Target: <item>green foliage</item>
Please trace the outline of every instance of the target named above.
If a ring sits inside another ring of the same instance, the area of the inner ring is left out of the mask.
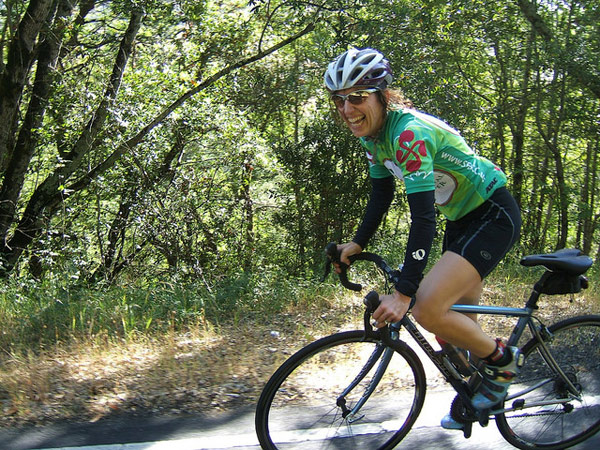
[[[290,311],[300,307],[305,310],[320,307],[326,302],[334,301],[337,294],[331,285],[319,283],[303,276],[296,278],[274,268],[261,274],[243,273],[214,282],[210,285],[199,283],[175,283],[167,282],[150,285],[137,284],[128,286],[116,285],[99,289],[81,284],[75,286],[71,280],[56,279],[51,282],[7,282],[0,294],[0,318],[3,324],[3,331],[0,337],[0,351],[7,352],[24,348],[40,348],[60,342],[101,339],[105,337],[126,339],[140,333],[153,334],[163,334],[171,330],[182,331],[191,328],[217,326],[222,323],[230,323],[246,319],[267,320],[270,315]]]
[[[48,347],[60,342],[111,339],[126,339],[142,334],[161,335],[171,331],[185,331],[191,329],[210,329],[225,324],[234,324],[246,321],[268,322],[274,314],[314,311],[316,315],[340,302],[349,305],[356,301],[340,286],[336,276],[332,274],[325,284],[319,281],[323,267],[313,276],[291,276],[280,268],[272,266],[259,273],[241,272],[234,276],[223,278],[210,284],[165,282],[152,284],[113,285],[101,288],[77,284],[68,279],[56,279],[44,282],[6,282],[0,294],[0,319],[3,329],[0,339],[0,351],[11,353],[27,348],[34,350]],[[507,300],[517,307],[526,297],[510,298],[515,295],[514,286],[522,286],[524,294],[542,273],[542,269],[525,269],[517,263],[521,255],[513,251],[490,276],[486,286],[491,292],[506,291]],[[351,279],[366,286],[365,291],[373,288],[382,289],[381,276],[370,263],[361,262],[351,269]],[[600,305],[600,292],[598,284],[598,266],[591,268],[588,276],[591,281],[589,289],[582,292],[590,309],[595,311]],[[383,255],[389,263],[401,262],[403,251],[378,241],[376,251]]]
[[[366,172],[366,166],[356,140],[343,131],[328,117],[324,120],[315,120],[303,130],[303,139],[298,143],[289,142],[279,143],[275,151],[278,159],[284,168],[287,182],[281,186],[279,195],[285,198],[285,205],[276,216],[276,223],[281,225],[284,231],[286,241],[298,243],[293,253],[298,255],[298,268],[311,264],[329,241],[342,241],[350,239],[364,208],[369,188]]]
[[[297,300],[298,290],[286,296],[289,275],[297,285],[320,274],[322,249],[327,242],[349,240],[360,222],[370,187],[362,148],[335,119],[322,84],[323,71],[332,58],[352,45],[377,47],[389,57],[395,73],[395,83],[420,109],[439,116],[461,130],[474,149],[503,166],[523,210],[524,230],[518,253],[549,251],[557,247],[579,247],[590,255],[600,255],[600,185],[598,174],[600,100],[593,89],[598,79],[598,7],[578,2],[540,2],[537,12],[552,32],[553,42],[536,32],[516,2],[480,0],[424,1],[336,0],[318,5],[299,1],[118,0],[92,3],[89,11],[81,1],[39,33],[38,44],[60,38],[60,51],[47,82],[47,104],[39,113],[39,123],[30,126],[25,119],[35,104],[34,87],[40,83],[32,64],[20,96],[15,120],[3,129],[13,144],[22,133],[32,132],[31,152],[16,201],[6,193],[12,185],[0,188],[2,274],[7,282],[0,313],[22,341],[29,332],[33,341],[65,336],[68,331],[97,334],[115,327],[119,333],[159,329],[191,320],[222,320],[241,316],[251,310],[277,312]],[[409,220],[400,185],[398,196],[370,247],[401,263]],[[5,77],[9,51],[27,4],[11,1],[0,6],[3,29],[0,70]],[[119,50],[134,11],[146,11],[113,99],[107,97]],[[24,247],[9,245],[27,219],[32,222]],[[86,135],[106,102],[106,117],[96,135]],[[0,183],[8,176],[6,152],[0,154]],[[289,43],[263,58],[260,52],[288,38]],[[257,59],[227,72],[226,68],[255,54]],[[298,39],[289,39],[311,24],[315,28]],[[46,179],[54,182],[51,192],[41,191]],[[79,144],[87,150],[75,156]]]

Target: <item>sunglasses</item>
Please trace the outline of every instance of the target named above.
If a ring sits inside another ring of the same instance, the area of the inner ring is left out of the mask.
[[[332,94],[331,99],[337,108],[343,108],[346,100],[347,100],[353,105],[358,105],[364,102],[368,97],[371,93],[379,91],[375,88],[369,88],[365,89],[357,90],[346,95],[338,94]]]

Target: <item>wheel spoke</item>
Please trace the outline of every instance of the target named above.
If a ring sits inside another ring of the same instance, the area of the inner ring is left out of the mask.
[[[525,363],[515,384],[511,388],[508,395],[509,403],[504,411],[496,416],[496,421],[503,436],[512,444],[522,449],[537,448],[560,448],[580,442],[596,432],[600,429],[600,316],[588,316],[569,319],[550,327],[551,337],[546,343],[550,353],[569,380],[564,379],[547,365],[537,342],[532,340],[522,348],[526,356]],[[572,392],[572,387],[576,387],[577,393]]]
[[[366,341],[362,332],[347,332],[318,341],[290,358],[273,376],[263,391],[257,410],[257,432],[263,448],[274,449],[304,449],[340,448],[347,449],[382,448],[393,448],[411,427],[423,404],[425,379],[421,363],[411,350],[406,350],[402,353],[394,352],[379,383],[372,384],[384,351],[375,351],[378,341]],[[358,403],[357,415],[343,413],[354,409]],[[373,355],[377,355],[377,365],[373,361]]]

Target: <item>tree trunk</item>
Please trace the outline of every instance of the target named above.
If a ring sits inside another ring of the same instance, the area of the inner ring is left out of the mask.
[[[524,169],[523,151],[526,122],[528,112],[530,104],[530,95],[529,88],[532,66],[532,52],[535,36],[534,32],[531,32],[527,44],[526,56],[524,72],[522,76],[520,95],[520,101],[515,118],[514,123],[511,127],[513,138],[513,173],[512,178],[513,194],[520,208],[523,203],[523,195]]]
[[[0,78],[0,173],[4,172],[13,153],[13,149],[17,114],[26,81],[35,58],[35,42],[52,8],[53,0],[31,0],[8,50],[7,63]]]
[[[598,154],[600,151],[600,142],[596,140],[595,144],[589,144],[587,149],[585,171],[584,186],[582,192],[581,204],[586,208],[584,216],[581,221],[582,223],[582,250],[585,254],[589,254],[592,249],[593,237],[597,227],[598,215],[593,214],[596,208],[596,192],[598,188]]]
[[[51,27],[55,14],[49,14],[47,22],[46,31],[41,35],[38,53],[36,74],[30,102],[17,139],[0,191],[0,236],[6,236],[7,230],[13,222],[17,203],[23,186],[28,167],[37,144],[36,129],[40,128],[45,114],[47,104],[53,89],[56,65],[62,42],[62,37],[65,27],[61,19],[71,13],[71,6],[69,1],[62,0],[57,15],[58,19],[56,27]]]
[[[547,201],[547,191],[549,163],[549,153],[548,149],[543,147],[544,155],[540,158],[542,160],[534,174],[532,182],[533,184],[531,192],[529,196],[529,204],[528,213],[525,217],[523,233],[524,239],[528,239],[527,244],[532,251],[543,251],[543,244],[544,238],[543,234],[545,226],[544,221],[544,207]]]
[[[241,186],[241,201],[243,204],[243,239],[244,241],[240,247],[243,253],[242,258],[243,268],[247,271],[251,269],[252,265],[254,249],[254,212],[253,201],[251,193],[252,175],[253,167],[250,159],[250,155],[246,155],[243,162]]]
[[[101,130],[108,115],[110,106],[117,94],[127,62],[143,17],[143,13],[139,11],[133,11],[131,17],[128,28],[123,37],[116,60],[105,95],[95,113],[84,129],[79,138],[65,158],[66,163],[57,169],[39,185],[32,195],[20,221],[12,237],[0,248],[0,258],[3,263],[0,274],[9,272],[14,266],[22,253],[41,232],[41,222],[48,211],[61,202],[65,195],[64,185],[69,178],[80,166],[84,156],[89,152],[97,135]]]

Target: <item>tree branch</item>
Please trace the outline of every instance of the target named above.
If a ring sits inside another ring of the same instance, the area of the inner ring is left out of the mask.
[[[61,0],[57,14],[56,26],[52,29],[51,25],[55,18],[54,13],[49,14],[45,31],[40,36],[38,47],[37,68],[30,101],[17,138],[13,153],[8,164],[0,193],[0,240],[4,240],[6,233],[14,218],[17,202],[22,190],[26,174],[38,140],[36,130],[41,126],[49,99],[54,85],[55,71],[64,32],[65,24],[62,19],[70,14],[72,6],[69,0]]]
[[[315,23],[311,23],[298,33],[263,51],[260,51],[254,55],[247,58],[242,59],[237,62],[222,69],[200,83],[194,88],[185,93],[160,113],[156,117],[134,136],[122,144],[105,160],[100,164],[95,167],[83,177],[72,184],[67,188],[71,192],[76,192],[88,186],[91,181],[114,165],[117,160],[126,152],[139,144],[149,133],[153,129],[161,123],[174,111],[192,97],[213,84],[218,80],[237,69],[257,61],[271,54],[312,31],[315,27]]]
[[[122,39],[121,44],[104,97],[91,119],[67,156],[67,160],[64,166],[59,167],[36,188],[28,202],[22,217],[11,239],[0,246],[0,259],[3,259],[4,267],[0,267],[0,275],[9,272],[18,260],[22,252],[40,232],[41,223],[44,213],[63,201],[68,197],[67,192],[59,187],[81,164],[82,159],[92,146],[93,141],[101,129],[108,114],[110,104],[116,96],[120,85],[123,73],[134,44],[136,35],[139,30],[144,13],[140,11],[132,11],[129,26]]]
[[[564,66],[573,77],[584,87],[592,91],[595,96],[600,99],[600,77],[593,74],[585,64],[578,63],[571,55],[567,53],[569,49],[562,49],[550,29],[544,21],[542,17],[537,13],[535,3],[525,0],[517,0],[518,5],[526,19],[530,22],[534,30],[541,36],[555,56]]]

